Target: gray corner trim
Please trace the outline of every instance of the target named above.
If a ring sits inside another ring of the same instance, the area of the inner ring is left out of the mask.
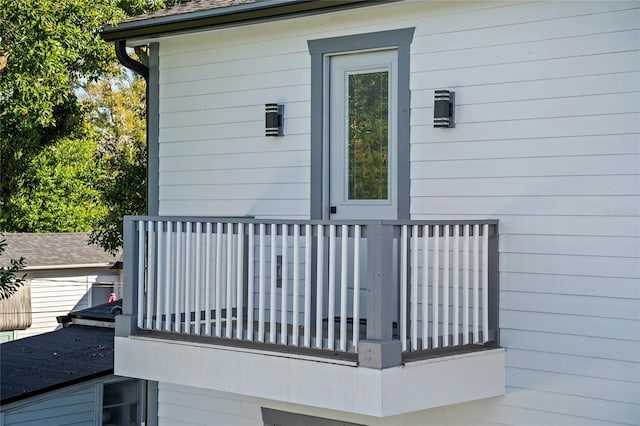
[[[371,49],[398,48],[398,128],[397,132],[398,148],[398,213],[397,220],[410,219],[410,55],[410,48],[415,28],[401,29],[314,40],[308,40],[308,46],[311,57],[311,161],[310,218],[315,221],[328,217],[324,204],[323,187],[323,170],[325,166],[324,131],[325,55],[336,53]]]
[[[137,313],[138,297],[136,284],[138,267],[137,263],[138,255],[138,246],[136,243],[137,229],[134,216],[125,216],[123,227],[123,297],[122,314],[116,316],[115,333],[116,336],[126,337],[135,333],[137,326]]]
[[[147,87],[147,176],[147,215],[158,215],[159,209],[159,43],[151,43],[149,46],[149,75]]]
[[[397,220],[410,219],[410,187],[411,183],[410,176],[410,115],[411,109],[410,96],[410,45],[407,43],[398,45],[398,99],[397,138],[398,142],[397,151],[398,158],[397,177],[397,198],[398,207]],[[411,35],[413,35],[413,29],[411,29]]]
[[[323,99],[324,98],[323,89],[324,60],[322,54],[314,54],[311,58],[311,150],[311,168],[310,177],[311,181],[310,196],[310,219],[315,220],[320,220],[324,218],[325,209],[323,207],[323,180],[324,154],[323,131],[324,124],[323,113],[324,104]]]
[[[147,386],[146,399],[146,412],[145,410],[146,423],[144,423],[148,426],[158,426],[158,382],[154,381],[146,381]]]
[[[495,346],[500,347],[499,312],[500,308],[499,304],[500,292],[499,253],[499,225],[495,223],[493,232],[489,236],[488,245],[489,257],[488,261],[489,277],[489,323],[490,333],[493,332]]]

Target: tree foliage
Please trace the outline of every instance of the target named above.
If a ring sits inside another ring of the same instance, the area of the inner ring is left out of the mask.
[[[62,138],[35,155],[28,164],[22,182],[22,186],[16,189],[12,197],[13,224],[18,229],[33,232],[66,232],[89,231],[98,220],[106,214],[106,209],[103,205],[96,185],[102,172],[96,154],[96,143],[92,140],[84,138]]]
[[[101,141],[101,164],[105,171],[98,185],[100,190],[103,204],[107,207],[107,213],[98,220],[89,239],[112,253],[122,246],[122,223],[124,215],[144,214],[146,207],[146,144],[145,121],[145,83],[141,78],[124,75],[110,80],[104,80],[88,88],[88,97],[86,102],[89,106],[89,118],[97,140]]]
[[[33,171],[38,164],[52,159],[53,152],[42,153],[65,138],[82,138],[82,111],[77,102],[77,93],[82,83],[116,72],[113,50],[96,35],[96,29],[125,15],[108,0],[86,2],[79,0],[0,0],[0,51],[7,62],[0,75],[0,169],[2,173],[0,181],[0,199],[2,206],[0,229],[15,231],[55,231],[68,229],[68,221],[63,221],[62,228],[40,226],[36,228],[32,227],[39,219],[32,216],[28,221],[22,219],[26,197],[36,204],[41,204],[35,197],[46,193],[42,191],[30,195],[25,192],[26,186],[34,184]],[[62,143],[56,151],[70,145]],[[68,213],[76,214],[72,208]]]
[[[144,193],[139,187],[144,184],[145,145],[144,96],[143,82],[130,78],[116,61],[113,48],[102,40],[96,32],[104,25],[113,23],[125,17],[152,11],[181,2],[177,0],[21,0],[0,0],[0,231],[35,232],[84,231],[96,224],[95,242],[119,241],[112,233],[117,231],[116,216],[125,213],[141,213],[139,206],[144,206]],[[136,86],[127,95],[136,99],[124,99],[129,83]],[[135,50],[143,61],[146,53],[142,46]],[[121,125],[119,119],[132,120],[128,125]],[[133,114],[124,114],[118,103]],[[112,242],[102,246],[113,248]]]
[[[25,268],[25,261],[24,257],[17,259],[10,259],[8,266],[0,266],[0,300],[7,299],[17,291],[24,283],[26,275],[18,276],[19,272]],[[6,245],[5,238],[0,238],[0,256],[4,252]]]

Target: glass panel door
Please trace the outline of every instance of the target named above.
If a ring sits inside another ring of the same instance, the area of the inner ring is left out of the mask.
[[[396,101],[397,85],[395,81],[397,62],[396,50],[338,55],[330,58],[329,103],[329,188],[330,219],[396,219],[397,213],[396,164]]]

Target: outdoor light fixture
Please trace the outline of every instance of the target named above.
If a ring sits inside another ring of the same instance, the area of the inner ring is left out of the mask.
[[[283,136],[284,112],[284,104],[270,103],[265,105],[265,136]]]
[[[455,92],[447,90],[435,90],[434,105],[434,113],[433,128],[455,128],[454,113]]]

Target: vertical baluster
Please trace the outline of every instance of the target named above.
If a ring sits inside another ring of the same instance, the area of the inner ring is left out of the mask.
[[[156,299],[156,314],[155,329],[160,330],[162,329],[163,313],[163,303],[162,303],[164,291],[164,278],[163,274],[164,270],[162,267],[162,256],[164,252],[164,222],[160,221],[157,221],[157,241],[158,245],[157,250],[157,276]]]
[[[443,316],[442,320],[443,324],[443,347],[449,346],[449,280],[450,276],[449,265],[449,259],[450,255],[449,251],[450,243],[450,238],[449,233],[450,229],[450,225],[444,225],[443,266]]]
[[[173,223],[168,220],[165,241],[166,248],[165,255],[165,267],[164,298],[164,306],[165,318],[164,327],[165,331],[171,331],[171,311],[170,313],[171,281],[172,249],[172,233]]]
[[[418,350],[418,268],[418,251],[419,229],[417,225],[412,226],[411,242],[412,246],[411,253],[411,295],[410,299],[411,315],[411,348],[413,351]]]
[[[234,235],[232,223],[227,223],[226,228],[227,229],[226,236],[226,287],[225,295],[226,301],[225,305],[226,311],[225,338],[232,338],[232,307],[234,278],[233,275],[234,270],[233,265],[233,243]]]
[[[277,250],[276,246],[277,228],[276,224],[271,224],[270,227],[271,236],[270,241],[270,315],[270,326],[269,339],[270,343],[276,343],[277,331],[276,319],[277,309]]]
[[[459,225],[454,225],[453,231],[454,235],[453,244],[453,331],[453,340],[452,344],[455,346],[459,344],[459,271],[459,255],[460,257],[459,232],[460,228]]]
[[[211,313],[212,309],[211,296],[212,298],[211,285],[211,276],[212,274],[211,267],[215,254],[212,253],[211,240],[212,229],[213,227],[211,222],[207,222],[205,227],[204,244],[204,302],[203,306],[204,312],[204,331],[205,335],[210,336],[211,334],[212,317]],[[197,310],[196,315],[198,320],[201,313]],[[199,330],[200,326],[198,321],[195,329]],[[200,233],[202,233],[202,224],[200,224]],[[191,314],[189,311],[189,317]]]
[[[407,225],[402,225],[401,230],[401,256],[400,279],[400,337],[402,350],[403,352],[407,350],[407,283],[408,261],[407,242],[408,244],[408,229]]]
[[[348,225],[342,225],[341,230],[341,258],[340,301],[340,351],[347,351],[347,319],[348,293],[347,289],[348,285]]]
[[[144,309],[145,305],[145,239],[145,221],[140,220],[136,222],[138,227],[138,257],[137,261],[138,275],[137,279],[138,283],[137,289],[138,293],[137,318],[137,324],[138,328],[143,328],[145,313]]]
[[[264,342],[265,305],[265,224],[261,223],[259,227],[259,287],[258,310],[258,341]]]
[[[488,241],[489,227],[488,223],[483,225],[482,238],[482,305],[483,315],[482,324],[483,336],[482,343],[489,341],[489,324],[488,291]]]
[[[311,266],[312,258],[311,260],[312,231],[312,226],[308,224],[305,227],[305,257],[304,300],[304,321],[303,325],[304,329],[304,347],[311,347],[311,297],[312,299],[311,290]]]
[[[470,240],[469,242],[470,234],[470,225],[465,223],[463,232],[464,236],[463,243],[463,345],[469,344],[469,326],[470,328],[469,317],[470,302],[469,299],[469,275],[470,271],[469,258]]]
[[[479,225],[475,224],[473,228],[473,343],[479,343]]]
[[[174,311],[176,317],[174,331],[179,332],[181,331],[181,317],[180,313],[181,309],[180,304],[180,295],[183,283],[182,282],[182,274],[181,276],[183,262],[182,261],[181,245],[182,241],[182,222],[176,221],[176,233],[175,238],[176,242],[175,253],[174,288]],[[185,322],[186,324],[186,317]]]
[[[184,304],[185,320],[184,333],[191,334],[191,283],[192,279],[191,274],[191,266],[192,258],[191,256],[193,224],[192,222],[185,222],[185,246],[184,250],[185,254],[185,262],[184,273],[185,285]]]
[[[422,243],[423,256],[422,287],[422,349],[425,350],[429,348],[428,338],[429,324],[429,311],[428,307],[429,297],[429,254],[429,233],[430,229],[429,225],[423,225],[423,238]]]
[[[316,347],[321,349],[323,346],[322,338],[323,340],[323,309],[324,271],[324,229],[323,225],[317,225],[317,277],[316,284],[317,288],[316,295]]]
[[[146,326],[147,329],[154,329],[153,321],[157,282],[156,279],[156,273],[158,265],[156,255],[157,257],[156,248],[156,234],[155,229],[156,223],[152,221],[148,221],[148,228],[148,291]]]
[[[202,239],[203,223],[199,221],[195,223],[195,256],[194,261],[195,265],[194,278],[194,290],[193,305],[189,301],[189,312],[184,314],[189,316],[189,323],[191,323],[191,315],[192,311],[191,306],[193,306],[194,323],[193,328],[193,333],[197,335],[201,334],[202,310],[201,296],[202,288],[202,264],[205,263],[205,270],[209,261],[205,253],[204,263],[202,258]],[[204,309],[210,311],[207,303],[204,304]],[[205,283],[205,288],[208,286]]]
[[[355,225],[354,234],[354,253],[353,258],[354,263],[353,267],[354,271],[353,302],[353,315],[352,338],[354,350],[356,352],[358,351],[360,324],[360,314],[359,309],[360,303],[359,299],[360,283],[360,249],[361,229],[361,225]]]
[[[218,222],[216,226],[216,260],[215,264],[216,269],[215,274],[215,337],[221,337],[222,333],[222,298],[223,284],[222,265],[224,253],[223,246],[223,223]]]
[[[243,317],[244,295],[244,223],[238,223],[237,237],[236,276],[237,280],[236,293],[236,338],[241,340],[243,337]]]
[[[253,319],[254,313],[254,299],[255,267],[254,263],[255,257],[255,233],[254,224],[250,223],[248,227],[248,270],[247,277],[248,281],[247,304],[247,314],[246,337],[247,341],[253,341],[254,327]]]
[[[332,350],[334,349],[335,317],[335,271],[336,255],[335,251],[336,239],[336,230],[335,225],[329,225],[329,270],[328,283],[329,287],[328,294],[328,349]]]
[[[292,283],[293,287],[292,314],[292,345],[297,346],[299,345],[299,271],[299,248],[300,228],[299,224],[294,224],[293,233],[293,276]]]
[[[289,275],[288,277],[289,262],[288,255],[289,249],[288,245],[289,241],[289,226],[284,223],[280,225],[281,238],[280,245],[282,246],[281,251],[282,261],[280,264],[282,281],[281,279],[280,298],[280,343],[286,346],[289,332],[289,327],[287,318],[288,308],[287,298],[289,297]]]
[[[288,224],[281,224],[281,231],[282,259],[281,266],[282,270],[281,301],[281,321],[280,328],[281,338],[280,343],[286,345],[288,336],[288,322],[287,318],[288,312],[288,305],[287,301],[288,297]]]
[[[439,256],[440,226],[435,224],[434,228],[433,241],[434,241],[433,248],[433,263],[432,267],[433,271],[433,280],[432,286],[433,286],[432,309],[432,339],[433,341],[432,348],[439,348],[439,272],[440,263]]]

